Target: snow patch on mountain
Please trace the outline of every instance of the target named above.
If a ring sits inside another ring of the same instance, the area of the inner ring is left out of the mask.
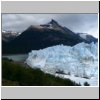
[[[72,47],[70,46],[59,45],[51,47],[46,48],[41,50],[32,50],[32,52],[30,52],[28,57],[26,61],[28,65],[32,67],[33,68],[39,68],[43,71],[47,73],[53,74],[55,75],[57,73],[68,75],[70,76],[68,77],[72,77],[72,76],[86,79],[95,81],[92,79],[98,80],[98,43],[94,43],[92,42],[91,44],[87,44],[83,42],[84,43],[80,43]]]
[[[87,37],[87,34],[85,33],[80,33],[79,36],[84,39],[88,38]]]

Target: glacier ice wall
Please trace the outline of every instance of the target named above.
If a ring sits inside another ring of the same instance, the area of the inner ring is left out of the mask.
[[[45,72],[55,74],[57,72],[63,72],[64,74],[68,74],[73,75],[78,77],[89,78],[97,78],[98,76],[98,43],[95,43],[87,44],[83,42],[81,43],[80,43],[72,47],[68,46],[60,45],[50,47],[40,50],[33,50],[30,52],[28,57],[26,61],[28,65],[32,67],[33,68],[39,68]]]

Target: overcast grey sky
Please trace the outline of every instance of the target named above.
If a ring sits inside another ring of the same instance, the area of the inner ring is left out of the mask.
[[[98,38],[98,15],[96,14],[2,14],[2,30],[13,31],[21,32],[28,28],[31,25],[39,24],[43,24],[47,23],[53,19],[57,21],[60,25],[65,26],[74,32],[79,33],[87,33],[92,35]]]

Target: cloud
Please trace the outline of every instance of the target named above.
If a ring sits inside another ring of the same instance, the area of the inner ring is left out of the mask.
[[[55,19],[60,24],[63,26],[65,26],[71,30],[77,33],[87,33],[92,35],[96,37],[98,37],[98,15],[96,14],[2,14],[2,29],[5,30],[10,30],[14,31],[21,32],[28,28],[30,25],[43,24],[48,23],[51,19]]]

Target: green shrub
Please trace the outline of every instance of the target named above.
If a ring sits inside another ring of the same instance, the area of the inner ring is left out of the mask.
[[[85,81],[84,86],[90,86],[90,85],[87,81],[86,83]]]
[[[28,66],[27,67],[21,64],[18,64],[12,61],[6,60],[2,60],[2,77],[4,80],[2,81],[2,85],[13,85],[18,86],[16,85],[25,86],[80,86],[80,84],[78,84],[68,79],[63,79],[59,77],[54,76],[49,74],[47,74],[43,72],[39,69],[33,69]],[[7,81],[4,81],[5,80]]]

